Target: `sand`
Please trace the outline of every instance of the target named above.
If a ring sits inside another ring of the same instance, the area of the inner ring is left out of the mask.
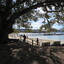
[[[42,43],[49,43],[50,41],[51,46],[53,44],[55,40],[51,40],[43,39],[39,39],[39,44],[41,47]],[[13,33],[14,34],[10,34],[9,37],[11,39],[16,39],[23,40],[23,37],[18,36],[17,34]],[[37,44],[36,39],[37,38],[29,38],[29,36],[26,40],[26,42],[29,42],[27,43],[32,44],[32,39],[33,41],[35,46]],[[64,43],[64,41],[62,41],[61,44]]]

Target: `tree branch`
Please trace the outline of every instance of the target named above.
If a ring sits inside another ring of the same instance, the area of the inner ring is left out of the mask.
[[[45,11],[48,12],[64,12],[64,11],[58,10],[60,11]]]
[[[63,0],[59,1],[61,0],[57,1],[58,0],[54,1],[56,0],[53,1],[49,0],[50,1],[46,1],[42,3],[50,4],[61,3],[61,2],[64,3],[64,1]],[[17,3],[13,5],[12,4],[12,8],[16,6],[25,2],[30,1],[28,0],[24,0],[22,1]]]
[[[44,3],[38,3],[38,4],[31,6],[30,7],[18,12],[13,13],[13,15],[9,18],[11,19],[7,19],[9,20],[7,21],[14,20],[20,16],[21,16],[33,9],[36,9],[38,7],[46,6],[42,4]]]
[[[30,7],[18,12],[16,12],[10,17],[11,18],[7,20],[10,21],[15,21],[16,17],[17,19],[18,17],[23,15],[33,9],[36,9],[38,7],[45,7],[49,5],[52,5],[50,4],[44,5],[44,2],[42,2],[37,4],[36,4],[32,6],[30,6]],[[48,11],[47,10],[47,12],[48,12]],[[50,12],[50,11],[49,10],[49,12]]]
[[[12,6],[13,9],[14,7],[19,5],[25,2],[30,1],[28,0],[23,0],[23,1],[16,3],[13,5]]]

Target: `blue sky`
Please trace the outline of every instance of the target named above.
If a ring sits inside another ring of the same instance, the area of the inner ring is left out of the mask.
[[[42,24],[43,19],[41,18],[36,22],[32,21],[30,22],[32,22],[31,25],[32,27],[33,25],[33,29],[39,29]],[[61,29],[62,27],[62,26],[57,24],[56,22],[52,27],[57,29]],[[56,15],[54,13],[50,13],[48,14],[52,17],[50,18],[51,20],[55,18],[52,16]],[[37,8],[38,11],[39,9],[40,13],[45,14],[45,13],[41,8]],[[52,9],[54,10],[54,6]]]
[[[42,24],[43,19],[40,19],[36,22],[32,21],[30,22],[32,22],[31,25],[32,27],[33,25],[33,29],[39,29]],[[62,26],[57,24],[57,23],[53,25],[53,28],[60,29],[62,28]]]
[[[36,22],[34,21],[28,21],[31,22],[31,26],[34,28],[31,29],[39,29],[42,24],[43,19],[42,18],[38,18],[40,19]],[[57,23],[53,25],[53,28],[60,29],[62,28],[62,26],[57,24]],[[40,13],[45,14],[45,13],[41,8],[37,8],[37,12],[39,9]],[[51,15],[50,13],[48,14],[52,16],[51,20],[52,18],[53,20],[53,14],[54,16],[53,12]],[[16,28],[17,28],[17,25],[13,26]],[[54,6],[53,9],[54,11]]]
[[[43,19],[39,19],[37,22],[33,21],[31,21],[31,25],[33,28],[31,29],[39,29],[42,24]],[[53,25],[53,28],[60,29],[62,28],[62,26],[57,24],[57,23]],[[15,28],[17,29],[17,27],[18,29],[17,24],[15,24],[14,27]]]
[[[43,19],[39,19],[37,22],[33,21],[31,21],[31,25],[33,28],[31,29],[39,29],[39,28],[42,24]]]

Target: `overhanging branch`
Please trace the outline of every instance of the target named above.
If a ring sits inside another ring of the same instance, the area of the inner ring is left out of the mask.
[[[48,12],[64,12],[64,11],[58,10],[60,11],[45,11]]]
[[[18,12],[15,12],[10,18],[9,20],[8,18],[8,22],[11,21],[15,21],[16,17],[17,19],[18,17],[23,15],[33,9],[36,9],[38,7],[45,7],[52,4],[50,4],[50,3],[46,5],[44,5],[44,2],[42,2],[37,4],[36,4],[32,6],[30,6],[30,7]],[[52,11],[46,11],[49,12],[54,12]],[[56,12],[56,11],[55,10],[55,12]],[[60,12],[60,11],[59,10],[59,12]]]
[[[12,8],[21,4],[30,0],[23,0],[23,1],[16,3],[13,5],[12,4]]]
[[[14,20],[20,16],[21,16],[33,9],[36,9],[38,7],[46,6],[42,4],[44,3],[40,3],[32,6],[30,6],[30,7],[18,12],[13,13],[13,15],[9,18],[11,19],[7,19],[9,20],[7,21]]]

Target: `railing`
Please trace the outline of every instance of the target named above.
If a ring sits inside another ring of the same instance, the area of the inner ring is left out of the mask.
[[[30,44],[34,46],[50,46],[51,41],[40,41],[39,38],[37,42],[37,38],[35,39],[30,38],[26,37],[25,42]],[[14,34],[16,35],[12,34],[14,35],[9,35],[9,38],[12,39],[19,39],[20,41],[18,42],[23,41],[24,37],[20,35],[21,36]],[[62,45],[60,41],[53,41],[52,44],[53,42],[52,46],[60,46],[60,45],[64,46],[64,45],[63,43]]]
[[[30,38],[26,37],[26,38],[25,42],[30,44],[34,46],[38,46],[39,48],[41,41],[40,43],[38,38],[38,41],[36,37],[36,40],[34,40]],[[60,41],[53,41],[55,42],[51,45],[54,46],[60,46],[61,45]],[[52,42],[43,42],[41,46],[50,46],[50,43]],[[23,41],[24,37],[22,36],[20,36],[20,40]]]
[[[37,43],[37,40],[38,39],[34,40],[30,38],[26,37],[26,38],[25,42],[30,44],[34,46],[39,46],[39,40]],[[24,37],[22,36],[20,36],[20,41],[23,41]]]

